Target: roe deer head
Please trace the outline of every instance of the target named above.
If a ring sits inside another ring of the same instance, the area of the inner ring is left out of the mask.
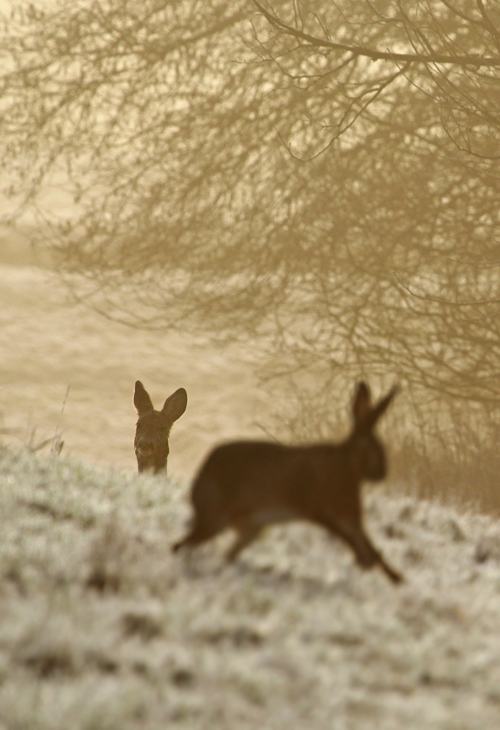
[[[155,474],[162,470],[166,470],[167,460],[169,453],[169,435],[173,424],[185,411],[187,404],[187,394],[184,388],[180,388],[167,398],[161,411],[155,410],[150,397],[141,382],[135,382],[134,403],[139,415],[136,427],[134,446],[139,472],[152,469]]]

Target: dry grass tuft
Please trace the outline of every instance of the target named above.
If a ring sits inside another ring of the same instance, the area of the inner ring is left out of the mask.
[[[500,490],[498,484],[498,475],[500,471],[500,452],[495,444],[488,440],[466,439],[446,440],[442,438],[436,438],[431,446],[425,446],[420,439],[407,438],[392,452],[391,467],[391,482],[399,488],[404,484],[404,491],[420,499],[437,501],[462,509],[500,516]]]

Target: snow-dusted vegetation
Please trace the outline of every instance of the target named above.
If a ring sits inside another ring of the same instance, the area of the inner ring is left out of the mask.
[[[407,578],[397,589],[379,572],[363,573],[354,563],[350,551],[306,524],[273,528],[230,568],[221,562],[226,535],[187,556],[172,556],[169,545],[182,534],[189,512],[185,482],[101,470],[79,463],[22,452],[3,451],[0,464],[0,727],[10,730],[115,730],[171,728],[202,729],[290,728],[392,730],[447,728],[451,729],[500,728],[500,527],[495,520],[403,497],[388,497],[378,489],[365,493],[367,529],[378,547]]]

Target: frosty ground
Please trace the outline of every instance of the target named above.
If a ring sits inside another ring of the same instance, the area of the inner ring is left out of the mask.
[[[172,556],[169,545],[182,534],[189,515],[187,483],[93,467],[79,462],[21,451],[2,450],[0,465],[0,726],[1,730],[119,730],[171,728],[187,729],[306,728],[332,730],[471,729],[500,727],[500,528],[496,520],[370,489],[365,495],[367,529],[390,563],[406,575],[405,585],[394,588],[380,572],[361,572],[347,549],[312,526],[296,525],[272,528],[231,567],[223,566],[222,556],[228,536],[223,536],[188,556]]]

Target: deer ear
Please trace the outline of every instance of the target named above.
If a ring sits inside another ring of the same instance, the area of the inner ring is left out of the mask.
[[[357,426],[362,426],[367,423],[371,410],[371,397],[370,390],[367,384],[361,381],[357,386],[353,404],[353,414],[356,427]]]
[[[140,381],[136,381],[135,385],[134,400],[134,404],[138,412],[139,416],[141,416],[148,412],[154,410],[152,402],[148,394],[143,385]]]
[[[187,393],[184,388],[180,388],[165,400],[162,412],[168,419],[169,421],[173,422],[182,416],[186,409],[187,405]]]

